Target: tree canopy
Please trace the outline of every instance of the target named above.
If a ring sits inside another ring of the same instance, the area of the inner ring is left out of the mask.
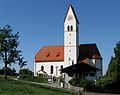
[[[99,83],[103,89],[109,89],[109,91],[117,91],[118,92],[119,91],[120,93],[120,40],[116,45],[116,47],[114,49],[114,56],[112,56],[109,64],[108,69],[105,76],[102,78],[101,79],[99,82]]]
[[[24,66],[27,61],[24,61],[22,55],[21,56],[22,51],[18,49],[19,43],[18,39],[19,37],[19,32],[18,32],[14,34],[13,33],[12,29],[10,25],[5,25],[4,27],[0,28],[0,59],[1,63],[3,62],[5,66],[5,72],[4,70],[5,78],[6,80],[7,78],[7,65],[10,65],[10,67],[12,63],[18,63],[20,66],[20,68]]]
[[[108,76],[115,73],[115,75],[119,76],[120,78],[120,40],[116,45],[116,47],[114,49],[114,53],[115,55],[111,57],[110,63],[108,67],[108,69],[106,75],[108,75]]]

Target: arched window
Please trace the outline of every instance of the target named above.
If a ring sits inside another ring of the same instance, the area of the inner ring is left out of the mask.
[[[41,66],[41,71],[44,71],[44,66]]]
[[[61,69],[63,69],[63,65],[61,65]]]
[[[50,73],[53,74],[53,65],[51,65],[50,69]]]
[[[67,27],[67,31],[69,31],[70,30],[68,25]]]
[[[71,24],[71,31],[73,31],[73,26]]]
[[[68,43],[71,44],[71,42]]]
[[[72,65],[74,65],[74,60],[72,60]]]

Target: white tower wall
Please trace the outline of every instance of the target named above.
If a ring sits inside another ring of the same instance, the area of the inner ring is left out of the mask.
[[[73,64],[76,64],[77,63],[77,59],[79,55],[79,37],[78,28],[78,24],[76,16],[72,7],[73,6],[69,6],[66,16],[64,24],[64,57],[65,67],[69,66]]]

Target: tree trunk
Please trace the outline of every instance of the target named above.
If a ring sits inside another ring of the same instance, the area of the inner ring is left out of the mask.
[[[4,75],[4,79],[7,79],[7,56],[6,45],[6,41],[5,43],[5,62]]]
[[[7,79],[7,63],[5,62],[4,74],[4,79]]]

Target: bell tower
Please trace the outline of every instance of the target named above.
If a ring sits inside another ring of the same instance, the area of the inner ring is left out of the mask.
[[[78,28],[79,22],[76,15],[74,10],[71,4],[70,4],[67,11],[64,21],[64,63],[65,61],[64,66],[66,67],[77,63],[77,61],[79,54],[79,32]]]

